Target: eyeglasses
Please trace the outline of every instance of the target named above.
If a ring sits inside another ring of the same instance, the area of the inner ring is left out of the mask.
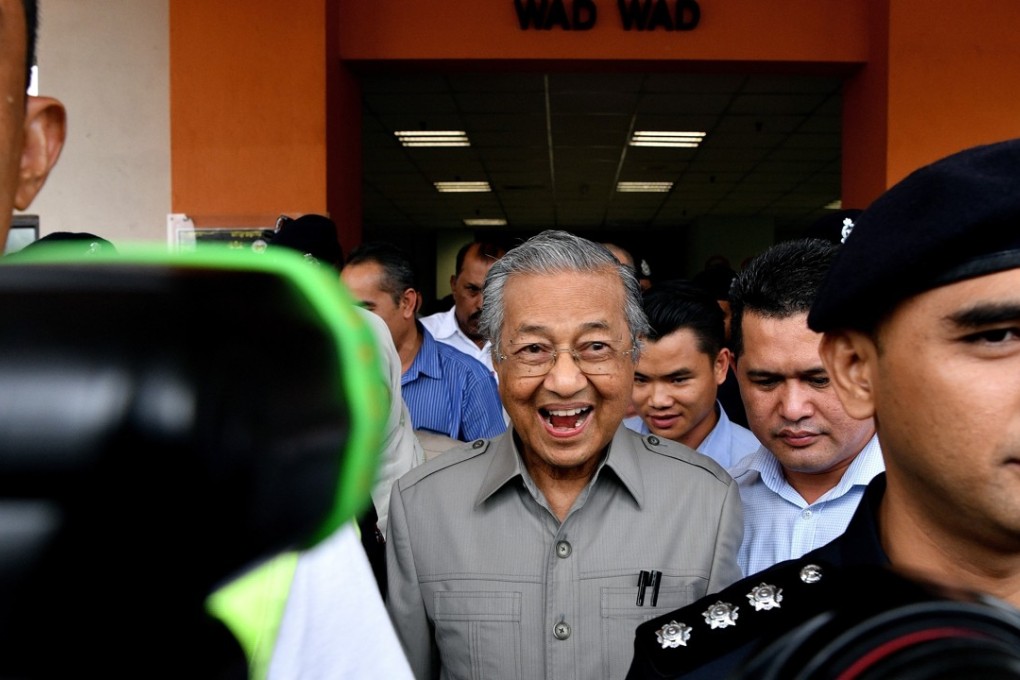
[[[622,344],[622,340],[610,341],[594,341],[586,342],[577,347],[560,349],[541,343],[514,343],[507,346],[507,353],[500,353],[496,355],[499,361],[509,360],[518,374],[531,377],[546,375],[550,372],[560,354],[570,354],[580,371],[589,375],[604,375],[612,372],[618,366],[617,359],[628,356],[633,358],[636,347],[632,344],[631,348],[626,350],[617,350],[613,344]]]

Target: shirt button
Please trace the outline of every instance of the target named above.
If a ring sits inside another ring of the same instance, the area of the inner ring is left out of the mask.
[[[803,511],[803,515],[802,515],[804,519],[810,519],[814,513],[809,509]]]
[[[559,558],[564,559],[570,556],[572,552],[572,548],[570,544],[566,541],[559,541],[556,545],[556,553]]]
[[[484,440],[480,439],[473,442],[472,446],[474,449],[478,449],[484,446]]]
[[[571,633],[571,628],[566,622],[562,622],[555,625],[553,631],[555,639],[561,640],[565,640],[569,638]]]
[[[647,440],[652,445],[656,446],[660,444],[660,440],[657,437],[653,436],[649,436]]]

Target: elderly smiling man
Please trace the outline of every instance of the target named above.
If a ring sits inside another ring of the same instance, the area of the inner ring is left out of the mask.
[[[444,455],[400,478],[391,497],[388,557],[390,614],[417,678],[620,678],[630,665],[632,632],[640,621],[697,598],[739,578],[736,553],[743,531],[736,485],[715,462],[683,446],[652,436],[644,438],[620,426],[631,394],[638,336],[648,330],[635,277],[602,246],[560,231],[546,231],[507,253],[491,270],[485,283],[482,331],[492,343],[501,396],[513,428],[494,440],[480,440]]]

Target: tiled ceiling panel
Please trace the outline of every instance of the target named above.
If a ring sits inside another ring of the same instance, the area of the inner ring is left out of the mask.
[[[375,74],[362,76],[363,99],[364,217],[366,227],[376,232],[414,228],[462,228],[465,217],[507,218],[509,230],[525,231],[560,226],[589,230],[659,228],[690,224],[707,215],[766,217],[787,228],[805,226],[825,213],[823,206],[839,198],[841,82],[834,78],[763,75],[717,75],[614,73],[529,73]],[[628,147],[635,130],[696,130],[708,133],[700,149]],[[438,149],[404,148],[392,133],[401,130],[466,130],[471,147]],[[458,179],[488,181],[493,188],[490,194],[439,195],[431,183]],[[615,189],[617,181],[673,181],[673,191],[662,194],[618,194]]]

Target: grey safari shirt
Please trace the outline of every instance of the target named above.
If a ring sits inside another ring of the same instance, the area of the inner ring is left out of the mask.
[[[491,440],[479,440],[450,451],[401,477],[393,487],[387,553],[390,615],[416,678],[563,678],[582,680],[623,678],[632,660],[634,629],[641,622],[715,592],[741,578],[736,556],[744,530],[737,486],[716,462],[674,442],[638,435],[621,426],[610,445],[609,452],[563,522],[559,522],[524,468],[510,432]],[[646,592],[643,606],[637,606],[638,577],[641,570],[662,572],[656,607],[651,606],[651,589]]]

